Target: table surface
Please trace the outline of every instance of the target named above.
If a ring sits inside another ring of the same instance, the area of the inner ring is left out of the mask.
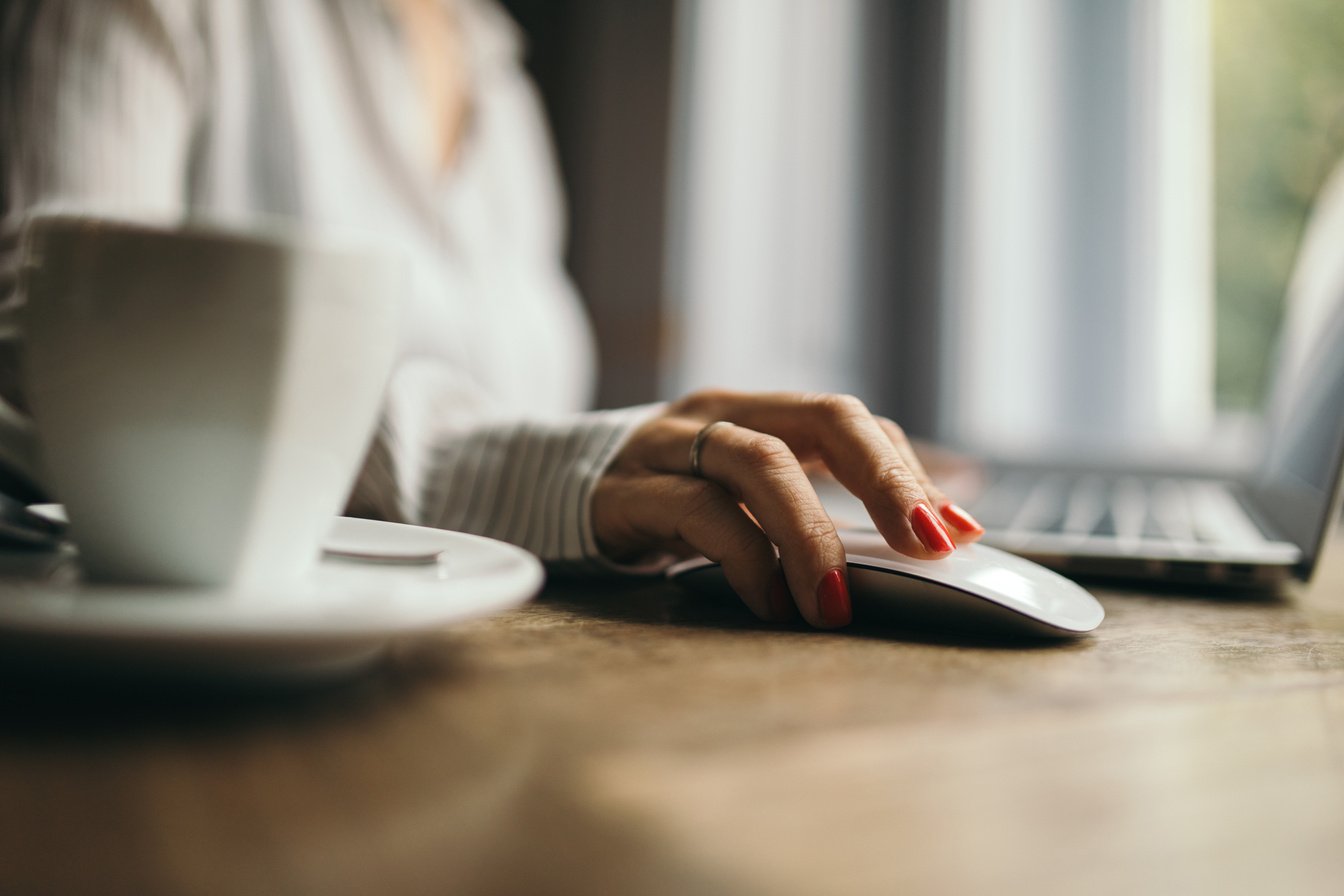
[[[0,893],[523,893],[1225,892],[1344,893],[1344,541],[1335,541],[1313,586],[1271,598],[1095,588],[1109,615],[1095,635],[1062,644],[995,643],[870,629],[827,633],[759,626],[742,609],[658,583],[554,584],[531,606],[397,647],[385,665],[353,682],[305,693],[227,694],[58,691],[10,675],[0,707]]]

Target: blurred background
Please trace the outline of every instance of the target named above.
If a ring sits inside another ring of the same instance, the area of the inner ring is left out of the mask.
[[[571,205],[570,267],[592,309],[603,353],[602,406],[666,398],[703,385],[855,392],[915,434],[1001,455],[1037,456],[1080,451],[1166,458],[1213,448],[1232,459],[1254,449],[1295,252],[1312,198],[1344,152],[1344,3],[1325,0],[506,0],[529,39],[529,64],[547,103]]]

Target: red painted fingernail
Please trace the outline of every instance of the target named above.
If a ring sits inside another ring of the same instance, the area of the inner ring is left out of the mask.
[[[941,508],[941,513],[944,519],[953,524],[957,529],[966,534],[981,535],[985,530],[972,515],[963,508],[951,502],[946,502]]]
[[[795,615],[795,608],[791,593],[782,572],[777,571],[774,575],[768,596],[768,607],[772,619],[776,621],[787,621],[793,619]]]
[[[911,514],[911,521],[913,529],[925,547],[933,553],[949,553],[955,549],[955,545],[946,529],[925,503],[917,504]]]
[[[845,625],[851,621],[851,603],[847,585],[842,571],[838,568],[829,571],[824,575],[817,589],[817,597],[820,618],[823,624],[834,626]]]

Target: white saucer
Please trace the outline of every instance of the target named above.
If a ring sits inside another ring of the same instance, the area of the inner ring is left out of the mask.
[[[28,653],[145,666],[164,665],[242,678],[312,676],[346,670],[377,658],[392,639],[425,632],[520,605],[539,591],[545,575],[537,558],[519,548],[480,536],[369,520],[342,518],[336,520],[326,546],[347,552],[437,554],[435,561],[425,563],[365,562],[326,555],[305,578],[294,582],[241,590],[97,584],[80,580],[77,552],[71,548],[44,554],[15,552],[0,554],[0,636],[7,650],[18,646]]]

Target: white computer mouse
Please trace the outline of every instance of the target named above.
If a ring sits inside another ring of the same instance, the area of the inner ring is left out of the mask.
[[[1024,634],[1060,637],[1080,635],[1094,630],[1104,618],[1104,610],[1094,596],[1074,582],[1038,564],[997,549],[978,544],[963,546],[944,559],[925,561],[907,557],[891,549],[879,534],[870,531],[840,530],[846,550],[854,620],[979,633]],[[679,563],[668,570],[669,577],[689,587],[717,591],[728,590],[719,565],[700,557]]]

